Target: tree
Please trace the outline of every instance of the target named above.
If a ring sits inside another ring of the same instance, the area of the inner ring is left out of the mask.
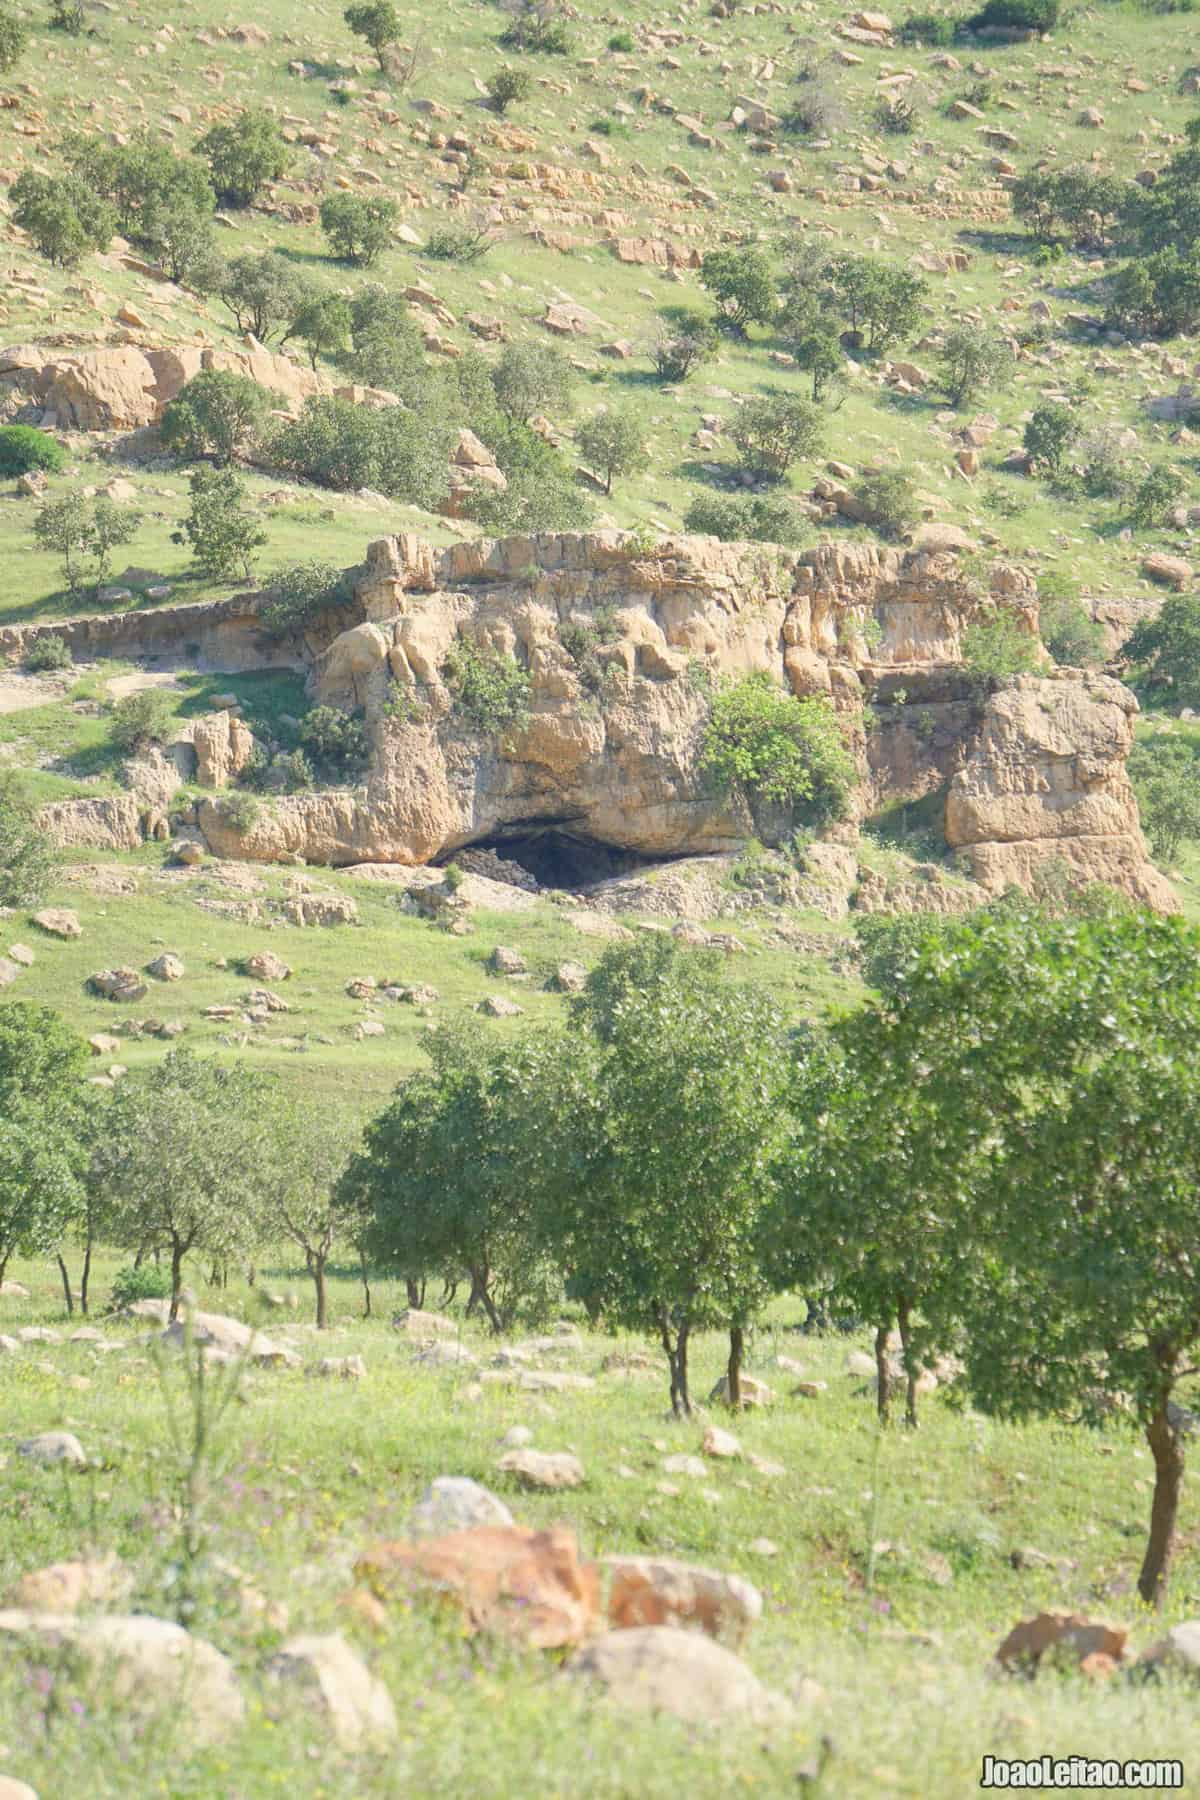
[[[0,9],[0,75],[6,75],[18,62],[26,49],[28,41],[28,30],[20,19],[5,6]]]
[[[402,295],[391,293],[380,285],[369,284],[359,289],[349,301],[352,347],[346,366],[357,382],[394,392],[410,404],[427,392],[426,360],[423,342]]]
[[[1172,245],[1122,266],[1111,280],[1105,318],[1109,327],[1132,336],[1166,338],[1193,331],[1200,322],[1200,240],[1182,249]]]
[[[705,252],[699,275],[700,283],[714,298],[721,321],[738,336],[744,337],[750,324],[770,324],[778,309],[779,295],[771,265],[765,252],[752,245],[740,249]]]
[[[662,381],[676,382],[686,380],[692,372],[715,355],[718,345],[718,334],[711,320],[700,310],[686,307],[664,309],[662,326],[650,352],[658,376]]]
[[[368,740],[362,720],[337,707],[318,706],[306,713],[300,724],[298,735],[301,745],[314,761],[337,776],[353,776],[359,773],[368,762],[370,753]]]
[[[1156,857],[1165,864],[1173,862],[1183,844],[1200,841],[1200,757],[1192,740],[1159,735],[1136,743],[1126,765],[1137,799],[1141,822]]]
[[[363,0],[344,9],[343,18],[351,32],[363,38],[375,53],[381,70],[386,73],[386,49],[400,40],[402,29],[400,17],[390,0]]]
[[[824,417],[812,402],[779,389],[774,389],[745,402],[737,412],[730,434],[745,467],[770,480],[782,480],[795,461],[818,454],[824,435]]]
[[[767,1294],[757,1240],[772,1194],[772,1161],[783,1132],[778,1093],[782,1016],[762,990],[724,980],[719,959],[681,950],[667,937],[608,949],[574,1008],[573,1025],[586,1036],[581,1049],[559,1053],[551,1106],[544,1107],[535,1138],[541,1159],[529,1173],[540,1227],[583,1299],[613,1322],[657,1333],[668,1361],[673,1412],[690,1415],[689,1342],[696,1329],[716,1325],[729,1331],[729,1403],[738,1407],[745,1333]]]
[[[1095,667],[1104,660],[1104,631],[1099,622],[1092,618],[1080,598],[1067,595],[1049,598],[1039,606],[1039,633],[1056,664],[1082,668]]]
[[[1081,427],[1074,409],[1064,403],[1051,401],[1036,407],[1023,429],[1023,445],[1033,464],[1054,476],[1059,473],[1071,448],[1079,437]]]
[[[153,199],[144,210],[141,240],[159,259],[172,280],[205,295],[219,285],[224,271],[217,251],[211,203],[205,205],[177,192]]]
[[[310,559],[281,569],[270,577],[266,598],[257,615],[259,624],[269,636],[276,637],[302,632],[328,612],[347,607],[353,599],[352,587],[344,571],[318,559]]]
[[[265,345],[275,333],[286,338],[312,291],[287,259],[276,251],[258,253],[248,252],[233,258],[224,266],[218,289],[220,297],[233,315],[239,331],[250,333]]]
[[[489,76],[486,86],[488,95],[496,112],[502,116],[506,113],[510,105],[526,100],[532,90],[532,80],[527,71],[517,69],[509,65],[503,65]]]
[[[991,329],[983,325],[964,324],[953,328],[946,334],[939,358],[942,383],[952,405],[959,408],[1008,379],[1013,361],[1013,354],[1007,342]]]
[[[266,185],[282,178],[290,165],[290,153],[277,124],[270,114],[262,110],[247,110],[232,123],[215,125],[195,145],[196,153],[208,161],[213,188],[225,204],[234,207],[249,206]]]
[[[1008,31],[1020,31],[1041,35],[1053,30],[1058,20],[1059,0],[986,0],[983,8],[967,20],[968,28],[973,31],[996,29]]]
[[[265,1127],[271,1151],[265,1165],[261,1204],[262,1221],[265,1232],[285,1238],[301,1250],[314,1287],[316,1329],[325,1330],[329,1325],[327,1271],[329,1258],[339,1237],[345,1241],[346,1216],[336,1200],[337,1185],[346,1162],[346,1144],[329,1119],[293,1100],[272,1096]]]
[[[28,168],[19,175],[9,188],[13,222],[28,233],[38,251],[52,263],[67,268],[76,266],[89,251],[105,249],[117,225],[112,207],[92,192],[82,180],[75,175],[50,176]]]
[[[685,512],[683,522],[686,531],[715,536],[724,541],[755,541],[791,546],[804,543],[810,534],[810,523],[791,499],[779,494],[751,494],[729,495],[697,492]]]
[[[1159,464],[1147,471],[1134,490],[1130,507],[1130,517],[1134,525],[1143,528],[1153,528],[1167,523],[1171,514],[1187,492],[1187,482],[1181,471],[1171,465]]]
[[[1031,170],[1013,184],[1011,199],[1014,215],[1029,225],[1035,237],[1042,243],[1053,243],[1058,235],[1056,227],[1061,223],[1072,242],[1102,245],[1112,225],[1127,202],[1127,183],[1084,164],[1061,170]]]
[[[311,368],[315,371],[321,357],[336,357],[346,350],[352,332],[352,315],[349,302],[337,294],[322,293],[313,295],[300,306],[293,318],[289,334],[303,346],[308,355]]]
[[[1166,598],[1156,616],[1141,619],[1123,646],[1123,654],[1133,664],[1142,666],[1147,684],[1174,707],[1200,707],[1200,595],[1173,594]]]
[[[885,470],[866,474],[858,483],[854,491],[859,506],[879,535],[890,540],[898,540],[920,520],[921,512],[916,486],[911,477],[902,470]]]
[[[274,1137],[267,1128],[274,1096],[266,1080],[239,1063],[226,1066],[187,1050],[175,1050],[148,1069],[130,1073],[110,1095],[103,1132],[93,1158],[93,1175],[106,1201],[106,1228],[115,1242],[138,1249],[164,1248],[171,1258],[171,1320],[178,1315],[185,1257],[197,1251],[219,1261],[250,1250],[261,1235],[262,1200],[273,1178]]]
[[[374,263],[390,243],[399,214],[396,202],[383,196],[365,197],[346,192],[338,192],[323,199],[320,209],[320,222],[337,256],[342,260],[364,267]]]
[[[91,574],[93,586],[102,585],[110,567],[112,550],[132,540],[141,526],[141,515],[103,495],[88,499],[77,489],[45,503],[34,517],[33,534],[41,548],[59,553],[66,582],[73,593],[85,585],[85,574]]]
[[[509,418],[524,426],[537,414],[569,410],[573,377],[567,358],[554,346],[535,343],[507,345],[497,361],[492,376],[497,405]]]
[[[82,1076],[88,1059],[85,1044],[54,1011],[41,1006],[11,1002],[0,1006],[0,1282],[13,1253],[32,1255],[57,1251],[67,1227],[79,1215],[83,1202],[83,1173],[87,1160]],[[3,798],[0,794],[0,842],[3,830]]]
[[[762,802],[818,822],[840,819],[846,814],[849,793],[855,779],[855,767],[831,702],[822,696],[801,699],[779,688],[765,672],[757,672],[725,684],[715,695],[701,741],[700,767],[717,789],[740,792],[752,806]]]
[[[160,436],[165,447],[188,461],[208,456],[220,466],[251,452],[266,424],[270,403],[265,390],[253,379],[225,370],[204,370],[189,380],[164,410],[160,425]]]
[[[511,728],[520,728],[528,718],[531,683],[529,673],[511,654],[480,651],[466,639],[453,642],[443,662],[441,673],[459,708],[475,730],[501,735]]]
[[[307,478],[338,491],[353,491],[366,486],[408,503],[432,508],[446,494],[448,457],[455,432],[452,422],[428,409],[417,412],[403,406],[370,409],[336,396],[311,396],[298,417],[282,426],[271,447],[277,461]]]
[[[881,354],[896,343],[912,339],[920,330],[928,284],[922,279],[876,256],[844,254],[832,257],[824,266],[824,279],[856,334],[866,333],[865,349],[871,354]]]
[[[604,494],[611,494],[614,475],[626,476],[642,472],[648,466],[649,456],[641,424],[637,417],[627,410],[615,408],[600,408],[580,424],[576,432],[576,441],[587,465],[604,477]]]
[[[178,156],[168,144],[144,128],[119,145],[89,133],[68,132],[62,146],[72,171],[94,194],[114,204],[120,231],[138,242],[147,242],[149,215],[158,208],[175,204],[188,205],[210,221],[215,204],[214,191],[203,168],[192,158]]]
[[[836,383],[845,369],[846,359],[836,324],[815,305],[789,311],[784,323],[784,329],[790,352],[798,366],[812,377],[811,397],[815,404],[825,400],[832,384]]]
[[[503,493],[481,484],[468,494],[463,504],[465,514],[481,525],[486,532],[496,536],[586,529],[593,515],[591,503],[579,486],[572,467],[560,450],[548,443],[529,426],[505,419],[498,426],[479,430],[509,484]]]
[[[45,837],[34,822],[33,809],[26,801],[14,775],[0,776],[0,909],[35,905],[42,900],[53,879],[54,855]]]
[[[210,577],[228,577],[239,573],[249,581],[256,552],[269,541],[246,506],[246,485],[231,469],[200,466],[189,476],[190,508],[180,531],[172,534],[172,541],[189,543],[198,569]]]
[[[1150,190],[1137,189],[1131,214],[1131,222],[1144,251],[1168,249],[1191,251],[1200,243],[1200,121],[1192,119],[1186,127],[1186,143],[1172,157]]]
[[[963,663],[972,687],[986,691],[994,682],[1008,679],[1017,674],[1037,672],[1043,666],[1038,639],[1030,633],[1022,619],[1012,608],[1001,605],[973,620],[963,635]]]
[[[510,16],[510,23],[497,40],[502,47],[526,52],[566,55],[571,51],[571,38],[565,21],[563,0],[504,0],[504,9]]]

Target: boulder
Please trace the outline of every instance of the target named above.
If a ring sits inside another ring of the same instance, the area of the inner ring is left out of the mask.
[[[33,915],[33,922],[40,929],[48,934],[66,940],[73,940],[82,937],[82,927],[75,912],[64,908],[47,908],[39,911]]]
[[[356,1565],[356,1575],[384,1602],[392,1593],[424,1589],[438,1593],[461,1609],[468,1632],[489,1631],[533,1648],[557,1648],[580,1643],[590,1635],[599,1617],[599,1574],[594,1565],[580,1563],[574,1533],[562,1528],[540,1531],[500,1525],[469,1528],[418,1544],[381,1544],[364,1553]]]
[[[1200,1620],[1191,1620],[1173,1626],[1165,1636],[1143,1652],[1136,1662],[1137,1673],[1149,1675],[1167,1671],[1188,1675],[1192,1680],[1200,1679]]]
[[[306,1714],[320,1718],[327,1726],[337,1744],[343,1751],[384,1750],[398,1736],[398,1725],[391,1697],[382,1682],[372,1675],[363,1660],[339,1633],[292,1637],[270,1658],[266,1666],[268,1681],[293,1689],[301,1699]]]
[[[365,1361],[360,1354],[347,1356],[322,1358],[310,1373],[319,1377],[356,1380],[364,1378],[367,1371]]]
[[[88,1459],[79,1440],[74,1434],[64,1431],[50,1431],[22,1441],[17,1444],[18,1454],[43,1467],[63,1465],[69,1468],[82,1469],[87,1467]]]
[[[583,1466],[577,1457],[568,1452],[546,1453],[527,1448],[520,1448],[509,1451],[496,1463],[497,1472],[514,1476],[522,1485],[530,1488],[554,1490],[581,1486],[585,1478]]]
[[[164,982],[173,982],[181,980],[186,972],[182,959],[173,953],[165,952],[147,965],[147,973]]]
[[[714,1638],[738,1647],[762,1612],[762,1596],[752,1584],[742,1578],[665,1557],[615,1554],[601,1560],[610,1577],[607,1608],[608,1623],[615,1629],[667,1626],[699,1629]]]
[[[1077,1614],[1041,1613],[1016,1625],[996,1650],[996,1659],[1004,1669],[1033,1675],[1045,1659],[1055,1664],[1075,1668],[1092,1677],[1109,1676],[1123,1660],[1128,1634],[1126,1630],[1099,1623]]]
[[[586,985],[588,973],[587,969],[583,964],[568,960],[558,964],[549,984],[554,990],[562,993],[575,994],[582,992]]]
[[[740,1377],[741,1403],[743,1408],[757,1408],[770,1404],[775,1398],[774,1390],[766,1383],[743,1372]],[[709,1394],[709,1402],[729,1405],[729,1383],[727,1374],[721,1377]]]
[[[71,1614],[103,1608],[127,1593],[132,1584],[132,1577],[115,1555],[110,1554],[100,1558],[82,1559],[57,1563],[28,1573],[18,1579],[5,1597],[3,1606],[37,1613],[60,1613]]]
[[[475,1010],[490,1017],[503,1018],[521,1016],[525,1009],[506,995],[489,995],[477,1004]]]
[[[703,1454],[711,1458],[721,1460],[736,1460],[742,1457],[742,1448],[738,1439],[731,1433],[715,1426],[709,1426],[705,1432],[701,1448]]]
[[[0,1774],[0,1800],[40,1800],[35,1790],[27,1784],[9,1776]]]
[[[508,1507],[484,1486],[467,1477],[442,1476],[434,1479],[410,1514],[407,1523],[407,1535],[414,1540],[442,1537],[447,1534],[479,1526],[514,1526],[514,1521]]]
[[[292,974],[291,967],[273,952],[268,950],[254,953],[246,961],[244,966],[246,974],[253,979],[270,982],[287,980]]]
[[[1179,591],[1186,589],[1195,576],[1192,567],[1184,558],[1162,552],[1153,552],[1144,559],[1141,566],[1144,575],[1157,584],[1167,586]]]
[[[145,998],[148,988],[137,971],[127,966],[94,972],[88,979],[88,987],[99,996],[116,1002],[133,1003]]]
[[[488,960],[488,967],[494,973],[507,976],[521,975],[527,973],[527,964],[525,958],[519,951],[507,946],[496,946]]]
[[[738,1656],[701,1633],[660,1625],[611,1632],[575,1654],[567,1665],[569,1675],[598,1685],[613,1703],[632,1712],[665,1712],[693,1725],[716,1727],[743,1722],[759,1726],[787,1723],[793,1712],[786,1700],[765,1688]]]
[[[255,737],[242,719],[230,711],[222,710],[196,720],[191,729],[191,740],[196,756],[196,782],[206,789],[223,789],[230,785],[248,764],[255,750]]]
[[[441,1338],[458,1336],[460,1328],[456,1321],[447,1316],[414,1308],[408,1308],[393,1316],[391,1323],[394,1330],[415,1343],[422,1344]]]

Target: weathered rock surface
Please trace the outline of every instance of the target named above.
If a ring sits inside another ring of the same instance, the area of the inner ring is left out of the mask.
[[[664,1625],[695,1628],[736,1647],[762,1612],[762,1596],[752,1584],[742,1578],[664,1557],[614,1554],[602,1560],[610,1575],[607,1615],[611,1627],[625,1629]]]
[[[634,1711],[665,1712],[697,1725],[714,1725],[741,1720],[760,1725],[785,1722],[792,1713],[787,1701],[764,1687],[750,1669],[731,1652],[702,1634],[663,1625],[611,1632],[577,1653],[567,1666],[569,1673],[600,1685],[614,1703]]]
[[[61,1562],[27,1573],[17,1581],[4,1598],[3,1606],[32,1612],[72,1614],[103,1607],[128,1591],[133,1579],[114,1554],[102,1557]]]
[[[434,1479],[412,1511],[407,1522],[408,1535],[414,1539],[427,1539],[478,1526],[512,1526],[514,1521],[509,1508],[483,1485],[465,1477],[442,1476]]]
[[[284,1643],[266,1664],[270,1681],[294,1689],[303,1697],[305,1708],[325,1720],[340,1749],[353,1752],[366,1748],[383,1749],[394,1740],[399,1729],[393,1704],[385,1685],[371,1674],[363,1660],[339,1633],[297,1636]]]
[[[263,350],[240,352],[189,347],[144,349],[132,345],[108,346],[64,354],[35,344],[0,350],[0,388],[18,387],[22,393],[37,399],[54,420],[42,422],[60,429],[87,431],[135,430],[157,423],[165,407],[195,375],[206,369],[230,371],[250,378],[272,391],[278,405],[296,409],[308,395],[329,391],[329,383],[299,364]]]

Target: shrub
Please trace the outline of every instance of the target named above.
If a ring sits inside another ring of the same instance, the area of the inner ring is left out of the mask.
[[[509,420],[488,435],[487,441],[509,485],[503,494],[481,484],[465,498],[464,512],[492,535],[511,535],[542,531],[584,530],[593,518],[593,507],[576,480],[572,467],[560,451],[546,442],[527,426]]]
[[[903,45],[921,45],[931,47],[946,47],[954,40],[957,21],[952,17],[935,13],[910,14],[901,24],[897,34],[898,42]]]
[[[611,494],[613,478],[643,472],[649,464],[649,456],[642,427],[637,417],[625,409],[610,407],[598,410],[580,424],[576,433],[576,440],[585,462],[592,471],[603,476],[605,495]]]
[[[353,592],[344,572],[316,558],[285,567],[271,577],[266,601],[258,613],[258,623],[269,636],[277,637],[302,631],[329,609],[349,605]]]
[[[53,879],[55,859],[45,835],[35,823],[32,809],[11,776],[0,775],[0,907],[36,906],[43,898]]]
[[[395,392],[406,401],[412,394],[425,392],[427,382],[425,353],[422,338],[401,295],[392,293],[375,283],[362,286],[349,301],[351,349],[346,366],[357,382]],[[298,316],[296,330],[303,317],[303,311]]]
[[[235,207],[247,207],[268,183],[281,179],[290,165],[290,152],[274,119],[262,109],[243,112],[234,123],[214,125],[196,144],[196,153],[208,161],[213,188],[225,204]]]
[[[855,913],[851,917],[859,954],[862,977],[865,983],[887,997],[903,991],[911,967],[939,930],[940,922],[926,913],[907,914]]]
[[[1068,452],[1079,437],[1080,427],[1075,410],[1066,404],[1055,402],[1046,402],[1036,408],[1023,429],[1023,445],[1035,466],[1039,466],[1056,475],[1063,466]]]
[[[987,326],[968,324],[955,327],[947,333],[939,356],[940,378],[951,404],[959,408],[991,388],[1003,385],[1011,373],[1013,354],[1007,342]]]
[[[792,134],[819,137],[834,137],[848,122],[848,112],[840,91],[822,79],[810,79],[805,82],[800,92],[788,107],[781,119],[782,129]]]
[[[1121,428],[1107,425],[1091,429],[1079,440],[1077,461],[1082,470],[1083,485],[1088,494],[1100,498],[1120,498],[1129,486],[1128,466],[1129,452]]]
[[[488,95],[496,112],[501,115],[506,113],[510,105],[525,101],[532,90],[532,80],[528,72],[514,68],[510,65],[503,65],[489,77],[486,85]]]
[[[24,668],[31,673],[60,671],[73,666],[73,654],[66,640],[55,633],[36,639],[24,658]]]
[[[1054,29],[1059,17],[1059,0],[985,0],[984,6],[967,20],[968,29],[973,31],[990,30],[1016,31],[1043,34]]]
[[[502,48],[533,53],[567,55],[571,54],[572,44],[560,0],[505,0],[505,9],[510,15],[511,21],[497,40]]]
[[[1192,742],[1175,737],[1161,735],[1136,743],[1126,765],[1137,799],[1142,824],[1156,857],[1165,862],[1172,862],[1185,842],[1200,842],[1200,753]]]
[[[224,266],[218,254],[212,220],[212,202],[199,203],[182,194],[174,193],[152,200],[145,209],[139,240],[157,257],[172,280],[204,296],[216,290],[223,275]]]
[[[740,791],[752,806],[761,803],[780,807],[814,825],[845,817],[856,770],[832,703],[824,697],[800,700],[779,687],[762,671],[725,685],[715,694],[701,744],[700,766],[718,789]]]
[[[350,714],[335,707],[320,706],[311,710],[302,720],[299,733],[300,742],[313,761],[341,774],[354,774],[363,768],[370,757],[365,729],[361,721]]]
[[[883,96],[877,101],[874,111],[874,117],[877,128],[883,133],[891,135],[909,135],[915,131],[919,118],[916,104],[910,96],[900,93]]]
[[[778,310],[779,296],[773,271],[766,253],[753,245],[741,249],[705,252],[699,274],[700,284],[712,295],[722,322],[739,336],[744,336],[750,324],[769,324]]]
[[[1181,471],[1170,465],[1158,465],[1146,473],[1134,491],[1129,514],[1134,525],[1140,528],[1154,528],[1167,522],[1172,511],[1187,491],[1187,483]]]
[[[169,699],[159,688],[148,688],[127,696],[114,704],[111,715],[110,738],[115,748],[126,754],[132,754],[152,744],[161,744],[167,741],[175,724]]]
[[[569,410],[574,377],[567,358],[554,346],[535,343],[511,345],[505,348],[493,369],[492,380],[496,403],[510,419],[525,426],[532,417],[543,413]]]
[[[718,334],[712,322],[703,312],[693,308],[678,307],[664,310],[662,327],[650,353],[660,380],[672,382],[683,381],[698,367],[715,356],[718,346]]]
[[[82,36],[86,27],[86,19],[83,0],[51,0],[51,9],[48,23],[50,29],[60,31],[70,36]]]
[[[1200,239],[1197,244],[1179,249],[1173,245],[1119,268],[1111,283],[1105,318],[1107,325],[1133,336],[1169,337],[1194,330],[1200,323]]]
[[[67,455],[60,444],[49,434],[27,425],[0,426],[0,477],[17,477],[35,470],[57,474],[65,465]]]
[[[366,267],[374,263],[388,246],[398,217],[398,207],[394,201],[383,196],[365,197],[346,192],[339,192],[325,197],[320,206],[320,223],[337,257],[353,264]]]
[[[0,10],[0,75],[7,74],[16,64],[25,51],[28,41],[28,31],[25,25],[4,5]]]
[[[314,294],[300,305],[292,320],[289,335],[301,344],[308,354],[311,367],[315,372],[320,356],[334,357],[344,352],[351,337],[352,327],[352,311],[349,303],[338,294]]]
[[[460,709],[476,730],[496,735],[523,723],[528,714],[531,683],[529,673],[510,655],[482,651],[465,640],[458,640],[447,654],[441,672]]]
[[[76,175],[51,176],[26,168],[9,189],[13,222],[28,233],[36,248],[50,262],[67,268],[75,266],[89,251],[105,249],[114,232],[117,222],[113,208]]]
[[[390,0],[363,0],[344,9],[343,18],[352,33],[362,37],[376,54],[381,71],[386,72],[385,49],[399,40],[402,28],[400,17]]]
[[[436,260],[458,263],[471,263],[480,259],[491,248],[494,241],[490,227],[484,223],[459,223],[437,227],[428,234],[423,254]]]
[[[1098,666],[1104,659],[1104,632],[1098,621],[1093,619],[1080,599],[1063,596],[1049,599],[1040,607],[1040,636],[1055,662],[1059,665],[1084,668]]]
[[[109,569],[112,549],[131,541],[141,525],[141,515],[100,494],[89,500],[81,492],[72,491],[44,504],[34,518],[33,527],[35,539],[41,547],[58,553],[65,578],[72,592],[77,592],[85,583],[85,577],[90,575],[94,586],[102,583]]]
[[[612,53],[631,54],[635,51],[635,41],[633,35],[626,30],[612,34],[608,40],[607,47]]]
[[[447,462],[453,434],[453,424],[429,410],[419,413],[404,407],[364,408],[345,398],[310,396],[298,417],[282,426],[273,443],[273,455],[280,464],[321,485],[342,492],[368,487],[395,499],[432,509],[445,495],[448,485]]]
[[[1170,704],[1177,707],[1200,707],[1200,595],[1172,594],[1166,598],[1156,617],[1141,619],[1123,647],[1123,653],[1133,664],[1143,666],[1147,685],[1158,690],[1159,703],[1168,694]]]
[[[792,501],[778,495],[726,495],[698,493],[689,504],[683,523],[687,531],[714,536],[724,541],[758,541],[790,546],[802,544],[809,535],[809,522]]]
[[[225,370],[203,370],[185,384],[175,399],[165,407],[160,425],[160,438],[166,448],[187,461],[209,456],[220,466],[253,449],[267,420],[270,404],[266,391],[250,378]]]
[[[170,1299],[172,1286],[170,1271],[147,1261],[139,1266],[125,1265],[114,1275],[110,1296],[110,1310],[116,1312],[126,1311],[140,1301]]]
[[[781,480],[797,460],[816,454],[822,445],[824,431],[823,417],[814,402],[774,389],[767,394],[749,400],[739,409],[730,434],[745,467],[771,480]]]
[[[266,345],[274,334],[288,334],[302,307],[311,297],[308,284],[287,259],[276,251],[248,252],[233,258],[223,268],[217,290],[221,299],[231,312],[240,331],[251,334]]]
[[[172,534],[172,541],[189,543],[196,566],[207,576],[222,578],[239,574],[249,580],[257,551],[267,544],[267,538],[248,509],[246,487],[232,469],[200,466],[189,475],[190,508],[181,530]]]
[[[973,687],[985,690],[993,681],[1003,680],[1019,674],[1036,672],[1040,665],[1038,640],[1030,636],[1017,616],[1010,609],[1000,608],[994,612],[977,619],[968,626],[963,638],[963,662]]]
[[[219,810],[221,820],[242,836],[248,833],[258,820],[261,810],[259,803],[250,792],[242,790],[229,793],[220,799]]]
[[[919,521],[920,515],[916,486],[912,478],[900,471],[883,471],[864,475],[853,492],[860,505],[870,516],[870,523],[881,536],[890,540],[898,540]]]

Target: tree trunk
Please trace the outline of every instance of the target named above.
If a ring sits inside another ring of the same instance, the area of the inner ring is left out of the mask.
[[[467,1308],[467,1315],[471,1313],[473,1306],[481,1305],[486,1314],[494,1334],[499,1335],[503,1332],[503,1323],[490,1290],[491,1271],[488,1266],[469,1268],[472,1286]]]
[[[1179,1433],[1171,1424],[1167,1411],[1169,1390],[1164,1389],[1158,1407],[1145,1432],[1155,1462],[1155,1478],[1149,1536],[1138,1582],[1139,1595],[1148,1604],[1158,1609],[1162,1606],[1174,1548],[1177,1513],[1185,1460]]]
[[[897,1318],[903,1353],[903,1358],[906,1375],[906,1403],[905,1424],[912,1429],[918,1428],[917,1401],[917,1383],[919,1371],[913,1358],[910,1347],[911,1308],[906,1298],[897,1302]]]
[[[328,1329],[328,1316],[326,1274],[326,1256],[318,1252],[305,1251],[308,1269],[314,1283],[316,1299],[316,1326],[318,1330]]]
[[[176,1322],[178,1315],[182,1282],[182,1273],[183,1247],[178,1241],[173,1241],[171,1255],[171,1297],[168,1318],[170,1322]]]
[[[889,1330],[887,1322],[877,1326],[874,1343],[877,1380],[877,1412],[880,1425],[886,1426],[889,1422],[890,1416],[891,1382],[887,1353]]]
[[[740,1412],[742,1405],[741,1375],[744,1350],[744,1331],[740,1325],[731,1325],[729,1332],[729,1353],[727,1370],[728,1402],[731,1409]]]
[[[365,1250],[360,1244],[359,1248],[360,1276],[364,1294],[364,1317],[372,1317],[372,1306],[369,1273]]]
[[[70,1285],[69,1273],[63,1257],[59,1254],[56,1258],[61,1277],[68,1317],[74,1317],[74,1301]]]
[[[89,1289],[93,1242],[90,1228],[85,1241],[84,1257],[81,1274],[80,1293],[80,1300],[81,1310],[84,1316],[88,1316],[89,1310]]]
[[[0,1284],[2,1284],[5,1278],[5,1274],[11,1255],[11,1251],[5,1251],[0,1254]]]
[[[687,1349],[689,1326],[683,1323],[673,1337],[668,1316],[664,1310],[659,1315],[660,1340],[668,1360],[670,1379],[670,1391],[672,1411],[676,1417],[690,1416],[692,1411],[688,1386]]]
[[[419,1282],[411,1278],[406,1278],[405,1284],[408,1303],[410,1307],[416,1310],[423,1310],[425,1293],[425,1284],[423,1280]]]

